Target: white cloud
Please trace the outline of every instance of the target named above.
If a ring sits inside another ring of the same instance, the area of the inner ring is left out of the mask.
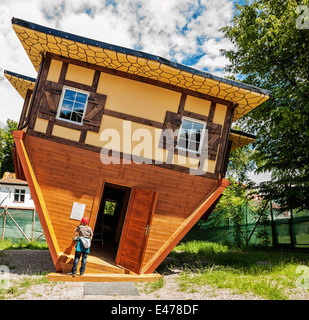
[[[256,183],[262,183],[260,182],[270,181],[271,179],[271,174],[270,172],[258,174],[255,174],[254,171],[248,173],[248,178],[251,180]]]
[[[22,106],[19,96],[3,77],[3,68],[34,77],[36,73],[31,63],[14,32],[10,22],[11,16],[54,28],[109,43],[137,49],[198,68],[213,72],[218,72],[223,75],[222,69],[227,62],[218,51],[222,48],[230,48],[231,44],[228,40],[224,39],[220,28],[228,24],[232,17],[233,0],[112,0],[100,1],[96,0],[1,0],[0,7],[0,122],[9,117],[18,120]]]

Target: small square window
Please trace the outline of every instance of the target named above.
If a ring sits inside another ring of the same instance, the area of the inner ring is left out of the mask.
[[[191,119],[183,118],[178,137],[177,148],[180,149],[197,153],[199,153],[203,142],[204,132],[204,131],[206,127],[206,123],[193,119]]]
[[[25,190],[19,189],[15,189],[14,192],[14,202],[24,202],[25,200]]]
[[[117,206],[117,202],[112,200],[106,200],[104,208],[104,213],[105,215],[114,216]]]
[[[59,105],[58,110],[57,118],[65,121],[72,122],[78,124],[82,124],[85,113],[89,93],[77,90],[72,88],[64,87],[63,90]]]

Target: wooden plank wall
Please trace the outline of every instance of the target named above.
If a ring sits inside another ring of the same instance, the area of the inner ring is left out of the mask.
[[[86,204],[85,216],[90,216],[92,211],[96,214],[95,206],[98,201],[97,197],[102,187],[102,179],[107,182],[158,191],[158,197],[144,261],[144,266],[170,237],[173,233],[211,191],[216,184],[216,180],[198,176],[193,176],[185,173],[144,164],[108,165],[103,165],[100,160],[100,154],[95,152],[66,145],[27,135],[25,143],[40,186],[57,239],[60,251],[67,253],[72,253],[74,248],[71,240],[78,222],[70,219],[73,201]],[[93,215],[90,220],[95,221]]]

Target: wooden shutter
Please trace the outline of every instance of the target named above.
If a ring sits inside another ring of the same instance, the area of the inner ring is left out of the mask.
[[[161,148],[168,149],[166,138],[169,138],[169,143],[172,143],[174,148],[174,153],[178,154],[178,149],[176,148],[177,142],[177,136],[173,135],[163,138],[163,134],[164,130],[169,129],[173,132],[180,129],[182,122],[182,117],[185,116],[192,119],[194,121],[195,119],[206,122],[206,127],[208,131],[208,141],[204,140],[202,151],[206,148],[206,144],[208,144],[208,159],[212,160],[216,160],[218,148],[218,145],[224,141],[221,137],[222,125],[216,124],[209,122],[207,116],[201,115],[191,112],[184,111],[183,114],[175,113],[168,111],[167,110],[164,122],[162,135],[160,139],[159,146]],[[191,153],[187,152],[187,156]]]
[[[56,116],[63,85],[58,83],[48,82],[47,82],[44,87],[44,88],[40,103],[40,108],[39,117],[42,118],[52,121],[54,121]]]
[[[99,132],[100,127],[106,101],[106,95],[90,92],[90,94],[88,100],[86,112],[84,119],[83,118],[84,129],[96,132]]]
[[[132,191],[128,209],[125,220],[115,263],[138,274],[140,273],[147,245],[150,229],[156,201],[157,193],[149,190],[134,188]]]

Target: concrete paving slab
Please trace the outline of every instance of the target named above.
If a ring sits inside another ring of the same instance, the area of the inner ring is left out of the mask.
[[[132,282],[88,282],[84,284],[84,290],[83,294],[86,295],[139,295],[138,291]]]

